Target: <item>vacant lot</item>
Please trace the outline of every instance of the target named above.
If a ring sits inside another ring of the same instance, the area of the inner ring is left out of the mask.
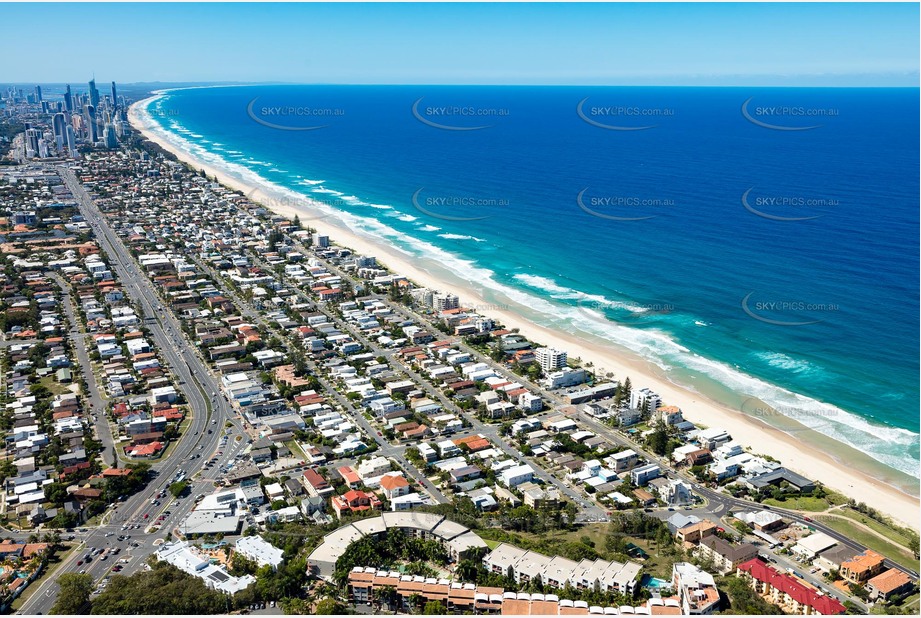
[[[828,516],[818,516],[819,520],[833,529],[847,536],[851,539],[879,553],[908,568],[916,569],[918,565],[917,561],[908,550],[886,539],[881,538],[846,519]]]

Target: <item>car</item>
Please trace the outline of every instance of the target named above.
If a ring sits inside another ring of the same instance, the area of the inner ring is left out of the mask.
[[[804,521],[808,522],[812,522],[813,520],[809,517],[805,517],[804,515]]]
[[[86,569],[81,569],[80,572],[80,574],[84,574],[86,573]]]
[[[149,518],[149,514],[144,514],[144,519],[148,519]]]
[[[83,560],[79,560],[81,561],[78,561],[77,566],[82,566],[83,564]]]

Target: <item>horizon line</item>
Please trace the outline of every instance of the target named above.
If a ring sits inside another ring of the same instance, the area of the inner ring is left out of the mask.
[[[685,83],[664,84],[648,83],[559,83],[541,82],[508,84],[485,82],[342,82],[320,81],[313,82],[299,81],[233,81],[225,80],[203,81],[113,81],[123,86],[149,86],[161,85],[165,88],[177,87],[212,86],[235,87],[258,86],[337,86],[392,87],[469,87],[473,86],[505,88],[528,87],[575,87],[654,88],[838,88],[861,89],[902,88],[921,89],[921,81],[917,84],[862,85],[830,84],[721,84],[705,83],[701,84]],[[0,84],[12,86],[53,86],[79,84],[84,81],[4,81],[0,80]]]

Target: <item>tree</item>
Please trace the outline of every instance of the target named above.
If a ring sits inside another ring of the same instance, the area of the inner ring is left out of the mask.
[[[65,485],[61,483],[52,483],[45,486],[44,491],[46,499],[56,505],[61,505],[66,501],[68,496]]]
[[[429,601],[425,603],[422,613],[424,615],[443,615],[447,613],[447,611],[443,603],[439,600],[435,600],[433,601]]]
[[[179,482],[173,483],[168,487],[170,492],[174,498],[178,498],[189,486],[187,481],[183,481]]]
[[[88,574],[66,573],[57,578],[59,589],[57,598],[50,611],[51,614],[88,614],[91,606],[89,600],[93,590],[94,582],[92,576]]]
[[[0,482],[6,479],[6,478],[16,476],[18,472],[17,467],[13,463],[12,459],[4,459],[0,464]]]
[[[724,613],[735,615],[755,615],[782,614],[781,610],[776,606],[769,603],[754,592],[747,582],[736,576],[727,576],[720,582],[718,587],[726,593],[731,604],[727,612],[724,606]]]
[[[315,612],[318,615],[336,615],[343,614],[345,609],[344,605],[334,598],[328,597],[318,601]]]
[[[751,527],[746,523],[740,520],[733,521],[733,526],[743,535],[750,535],[753,531]]]
[[[202,615],[228,613],[232,609],[230,596],[209,588],[202,579],[188,574],[165,562],[152,560],[150,571],[141,571],[129,577],[113,575],[107,588],[92,601],[92,614],[141,614]]]
[[[909,538],[908,547],[911,551],[916,559],[920,558],[919,557],[919,537],[916,535],[914,535]]]
[[[649,435],[648,442],[649,448],[658,455],[665,455],[669,438],[667,426],[661,422],[656,424],[656,426],[652,434]]]

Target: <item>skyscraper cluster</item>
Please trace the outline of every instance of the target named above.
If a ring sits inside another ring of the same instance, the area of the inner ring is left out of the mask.
[[[37,85],[31,92],[22,88],[10,87],[0,98],[6,104],[5,115],[19,114],[25,124],[25,133],[23,137],[23,153],[26,158],[42,158],[55,157],[78,158],[80,146],[107,148],[117,148],[127,126],[127,107],[124,97],[119,97],[115,81],[111,82],[110,94],[103,95],[97,87],[94,78],[89,80],[86,92],[73,92],[69,83],[61,94],[51,94],[54,89]]]

